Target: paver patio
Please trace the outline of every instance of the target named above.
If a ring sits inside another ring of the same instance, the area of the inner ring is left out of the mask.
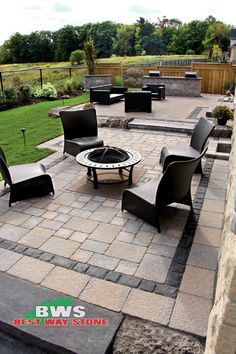
[[[62,155],[63,136],[41,145],[53,148],[56,152],[43,160],[48,172],[52,177],[55,189],[55,196],[47,196],[19,202],[8,208],[8,194],[3,195],[0,199],[0,271],[62,293],[111,310],[143,318],[201,336],[206,336],[208,314],[211,308],[213,293],[213,282],[217,261],[217,256],[223,219],[228,161],[203,158],[206,169],[205,177],[201,179],[199,175],[194,175],[192,184],[195,212],[195,217],[190,217],[188,207],[174,205],[165,209],[160,218],[162,232],[158,234],[156,229],[128,212],[120,212],[121,199],[117,198],[109,198],[94,194],[92,183],[90,193],[82,193],[78,190],[71,191],[76,182],[86,174],[86,169],[76,163],[74,157]],[[161,173],[161,168],[158,163],[160,151],[164,145],[188,143],[190,138],[186,135],[151,131],[100,128],[99,135],[107,145],[136,149],[142,155],[142,160],[136,167],[145,171],[136,184],[145,182]],[[211,144],[215,146],[217,141],[211,138]],[[103,188],[114,188],[100,186],[101,195]]]

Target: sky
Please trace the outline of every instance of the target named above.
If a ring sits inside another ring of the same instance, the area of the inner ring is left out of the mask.
[[[143,17],[155,23],[158,17],[176,18],[185,23],[195,20],[203,20],[210,15],[214,16],[218,20],[236,27],[236,18],[235,14],[236,6],[235,0],[228,0],[225,4],[220,1],[214,0],[200,0],[196,1],[186,0],[164,0],[159,1],[155,0],[88,0],[26,0],[7,0],[1,2],[0,31],[0,45],[12,35],[16,32],[23,34],[28,34],[34,31],[47,30],[55,31],[67,24],[74,25],[81,25],[90,22],[100,22],[108,20],[119,23],[130,24],[134,23],[139,17]]]

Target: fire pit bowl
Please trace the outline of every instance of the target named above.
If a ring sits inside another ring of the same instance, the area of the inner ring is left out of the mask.
[[[104,146],[104,147],[87,150],[83,151],[76,156],[76,159],[79,164],[88,168],[87,178],[94,183],[94,188],[98,188],[98,183],[103,184],[107,184],[122,183],[128,181],[130,186],[132,183],[132,173],[134,165],[140,162],[141,158],[140,154],[133,150],[127,149],[123,149],[111,146]],[[106,181],[108,182],[102,181],[98,182],[97,174],[96,169],[105,170],[107,175],[107,170],[119,169],[119,179]],[[128,171],[128,176],[123,175],[123,170]]]

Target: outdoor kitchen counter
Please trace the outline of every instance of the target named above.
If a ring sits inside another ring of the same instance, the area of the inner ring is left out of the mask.
[[[144,85],[151,84],[164,84],[165,86],[165,90],[166,96],[180,96],[199,97],[201,94],[201,82],[202,78],[201,77],[193,78],[189,78],[173,76],[159,76],[161,77],[153,76],[144,76],[143,79],[143,83]]]

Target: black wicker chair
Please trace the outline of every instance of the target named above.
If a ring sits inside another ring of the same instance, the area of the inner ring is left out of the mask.
[[[193,211],[191,195],[191,180],[197,165],[198,165],[199,161],[205,153],[207,149],[207,147],[198,158],[192,160],[175,162],[169,164],[165,172],[158,179],[154,179],[140,186],[131,189],[127,189],[123,192],[122,201],[122,211],[126,210],[130,212],[154,226],[157,227],[158,232],[160,232],[159,214],[161,210],[164,207],[175,202],[178,203],[190,206]]]
[[[12,203],[29,198],[34,197],[45,195],[50,193],[54,193],[54,189],[51,178],[48,174],[46,174],[45,168],[42,164],[38,163],[25,164],[8,167],[5,155],[1,147],[0,150],[0,171],[4,180],[4,185],[8,184],[10,186],[10,190],[9,207]]]
[[[66,110],[60,112],[60,115],[64,131],[64,152],[74,156],[85,150],[98,147],[102,147],[104,144],[102,139],[98,138],[97,133],[97,121],[96,112],[94,108],[89,109],[72,111]]]
[[[165,99],[165,84],[147,84],[141,88],[143,89],[141,90],[146,91],[150,91],[152,94],[152,99],[155,99],[160,100]]]
[[[208,120],[204,118],[200,118],[199,122],[196,125],[191,136],[190,145],[182,145],[170,147],[163,147],[160,156],[160,163],[163,167],[163,173],[168,165],[170,163],[174,161],[180,161],[192,159],[199,157],[205,146],[209,136],[215,127],[213,123]],[[201,160],[199,160],[199,163],[196,168],[195,172],[203,174]]]

